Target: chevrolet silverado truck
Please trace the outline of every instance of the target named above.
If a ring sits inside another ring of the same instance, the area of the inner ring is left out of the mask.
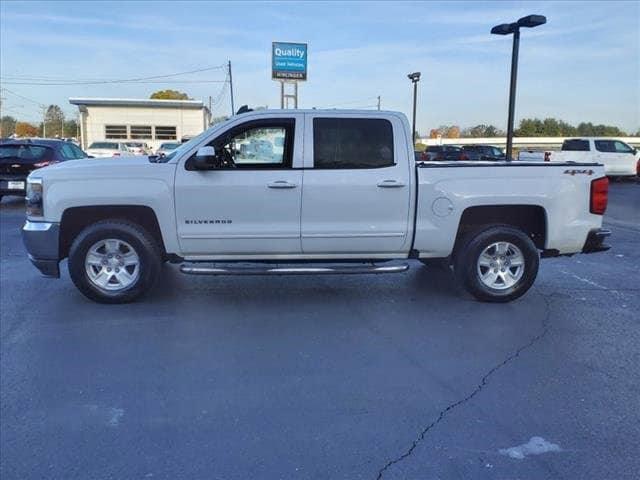
[[[181,273],[201,275],[349,274],[402,272],[409,268],[408,258],[428,264],[447,265],[467,291],[481,301],[506,302],[522,296],[535,281],[541,257],[597,252],[610,248],[603,242],[610,232],[601,226],[607,203],[608,182],[601,165],[590,163],[463,162],[416,162],[409,123],[403,114],[393,112],[298,110],[263,111],[238,114],[195,137],[166,156],[69,161],[38,170],[28,177],[27,217],[22,236],[31,261],[45,276],[60,277],[59,262],[67,257],[70,277],[82,294],[98,302],[120,303],[134,300],[147,292],[164,272],[163,262],[180,263]]]

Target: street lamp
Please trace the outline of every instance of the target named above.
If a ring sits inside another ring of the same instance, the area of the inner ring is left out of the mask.
[[[513,42],[511,68],[508,119],[507,134],[507,146],[506,157],[507,161],[512,161],[512,155],[513,133],[517,72],[520,32],[520,27],[532,28],[546,23],[546,17],[541,15],[529,15],[521,18],[516,22],[508,24],[502,24],[495,26],[491,29],[491,34],[504,35],[513,34]]]
[[[407,75],[413,84],[414,88],[413,95],[413,122],[412,126],[413,130],[412,136],[414,145],[415,147],[416,135],[416,113],[417,91],[417,83],[419,82],[421,74],[420,72],[415,72]]]

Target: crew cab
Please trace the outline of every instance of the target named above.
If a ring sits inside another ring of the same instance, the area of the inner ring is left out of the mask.
[[[520,152],[519,160],[531,161],[560,162],[594,162],[603,164],[607,176],[615,177],[636,176],[640,163],[640,155],[637,149],[620,140],[613,138],[603,138],[590,137],[569,139],[564,141],[560,151]]]
[[[410,259],[450,266],[461,284],[480,301],[507,302],[524,294],[535,281],[541,257],[602,251],[610,248],[602,242],[611,233],[602,227],[609,185],[602,166],[594,163],[455,162],[415,162],[410,125],[404,115],[394,112],[298,110],[261,111],[238,114],[195,137],[164,157],[140,157],[68,162],[42,169],[29,176],[23,239],[32,262],[47,276],[60,277],[59,262],[66,257],[71,279],[84,295],[99,302],[118,303],[134,300],[150,289],[161,273],[162,262],[182,263],[180,270],[187,274],[270,274],[385,273],[406,271]]]

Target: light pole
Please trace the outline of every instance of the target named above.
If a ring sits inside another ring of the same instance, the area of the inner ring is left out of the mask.
[[[511,162],[512,158],[513,133],[516,87],[518,60],[520,33],[520,27],[532,28],[546,23],[546,17],[541,15],[529,15],[521,18],[516,22],[508,24],[502,24],[495,26],[491,29],[491,34],[504,35],[513,34],[513,41],[511,67],[507,133],[507,143],[506,160]]]
[[[414,87],[413,92],[413,111],[412,136],[414,145],[415,147],[416,135],[416,113],[417,91],[417,83],[419,82],[421,74],[420,72],[415,72],[407,75],[413,84]]]

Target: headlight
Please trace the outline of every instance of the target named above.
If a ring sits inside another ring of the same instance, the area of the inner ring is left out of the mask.
[[[26,195],[26,215],[29,217],[43,217],[43,187],[41,178],[27,178]]]

